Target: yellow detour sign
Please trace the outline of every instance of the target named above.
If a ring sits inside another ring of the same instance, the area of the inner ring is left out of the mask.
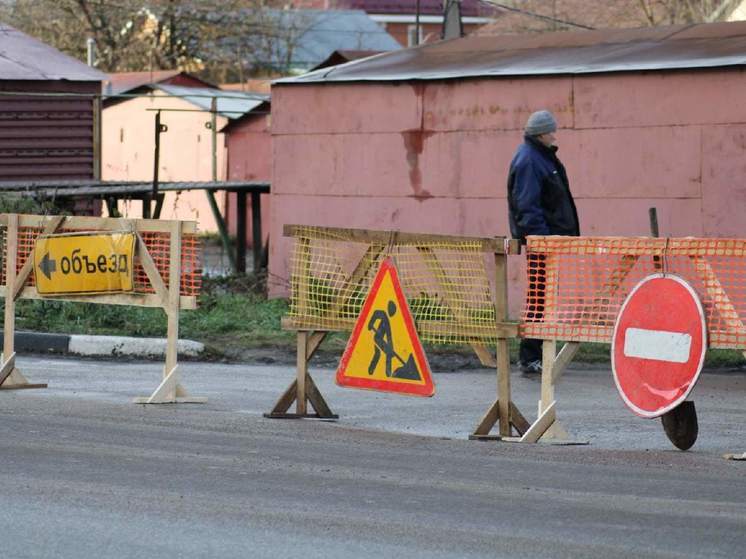
[[[432,397],[435,391],[428,362],[416,332],[411,314],[401,288],[396,268],[390,258],[386,258],[382,263],[368,294],[340,363],[336,376],[337,385],[343,386]]]
[[[111,293],[133,291],[133,261],[135,241],[135,236],[133,232],[97,233],[78,233],[41,236],[37,239],[34,250],[34,268],[36,288],[39,294],[47,295]]]

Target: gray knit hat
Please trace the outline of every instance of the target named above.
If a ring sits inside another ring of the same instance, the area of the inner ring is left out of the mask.
[[[540,110],[530,115],[525,126],[525,135],[530,136],[536,136],[547,133],[554,132],[557,130],[557,123],[551,112],[547,110]]]

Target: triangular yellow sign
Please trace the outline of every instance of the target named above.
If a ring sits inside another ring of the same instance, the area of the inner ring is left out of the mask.
[[[385,258],[374,279],[337,370],[336,381],[338,385],[343,386],[431,397],[435,391],[430,369],[415,328],[414,322],[400,284],[396,268],[391,258]]]

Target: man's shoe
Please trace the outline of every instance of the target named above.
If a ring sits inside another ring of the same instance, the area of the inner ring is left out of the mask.
[[[520,370],[522,374],[522,376],[530,378],[535,378],[541,374],[542,370],[542,364],[540,360],[537,360],[526,363],[519,361],[518,364]]]

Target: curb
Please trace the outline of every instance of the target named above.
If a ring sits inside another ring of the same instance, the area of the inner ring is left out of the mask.
[[[127,356],[152,358],[165,356],[167,342],[166,338],[143,338],[115,336],[70,335],[28,332],[16,332],[14,338],[14,345],[17,352],[46,353],[59,353],[84,356]],[[177,345],[179,355],[187,357],[198,357],[204,350],[204,344],[195,341],[180,339]]]

